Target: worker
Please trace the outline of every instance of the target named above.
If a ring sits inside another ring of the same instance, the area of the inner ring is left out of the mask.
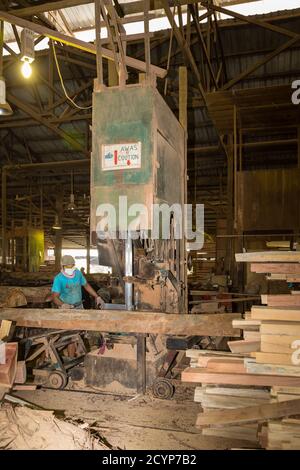
[[[83,309],[82,296],[82,287],[94,298],[97,307],[103,308],[104,304],[103,300],[90,285],[80,271],[76,267],[74,258],[69,255],[64,255],[61,262],[62,268],[60,273],[55,276],[52,288],[52,296],[54,304],[59,308],[68,309],[72,308]]]

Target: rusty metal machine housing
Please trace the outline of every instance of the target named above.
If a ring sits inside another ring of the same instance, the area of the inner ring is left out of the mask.
[[[155,311],[176,312],[184,312],[185,304],[186,265],[185,260],[185,242],[183,237],[179,240],[174,237],[174,217],[171,209],[169,216],[170,237],[164,240],[162,236],[153,240],[154,221],[153,212],[153,204],[179,204],[182,208],[185,201],[186,181],[186,145],[184,130],[155,87],[147,83],[142,84],[95,89],[93,99],[93,147],[91,163],[91,215],[90,219],[92,243],[99,245],[99,264],[111,264],[114,273],[118,274],[124,297],[124,308]],[[144,236],[131,241],[129,229],[127,240],[113,239],[100,240],[98,226],[100,218],[96,211],[100,204],[110,204],[115,207],[118,234],[121,229],[119,222],[119,198],[126,196],[128,208],[134,204],[142,204],[147,210],[149,216],[147,220],[135,215],[121,214],[128,224],[140,228]]]

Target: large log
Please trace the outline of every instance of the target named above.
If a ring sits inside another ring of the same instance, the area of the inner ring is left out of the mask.
[[[7,307],[14,308],[23,306],[27,305],[27,301],[25,296],[21,290],[17,288],[14,288],[10,290],[7,288],[5,288],[4,291],[0,292],[0,307]]]
[[[51,300],[51,287],[45,287],[41,286],[37,287],[9,286],[0,286],[0,299],[8,297],[7,295],[15,291],[20,293],[26,298],[25,303],[16,306],[20,306],[25,305],[28,303],[40,303],[47,302]],[[8,307],[12,307],[14,305],[5,305]]]
[[[115,310],[73,310],[51,309],[14,309],[4,308],[0,310],[0,319],[6,319],[18,322],[17,326],[74,330],[82,330],[112,332],[145,333],[168,335],[228,336],[240,336],[240,330],[232,328],[232,320],[240,318],[240,314],[216,314],[202,315],[172,314],[145,312],[134,312]]]

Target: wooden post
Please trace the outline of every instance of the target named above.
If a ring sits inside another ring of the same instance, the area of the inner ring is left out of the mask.
[[[48,106],[51,107],[53,106],[54,100],[54,57],[52,44],[53,42],[50,38],[49,43],[48,64],[48,81],[50,85],[50,87],[48,91],[49,95],[48,96]]]
[[[188,84],[187,67],[183,66],[180,66],[179,69],[179,121],[187,133],[187,90]]]
[[[62,229],[60,230],[56,230],[55,237],[55,267],[56,271],[59,271],[61,267],[61,263],[62,241]],[[63,194],[58,192],[58,195],[56,199],[56,212],[58,217],[58,221],[60,225],[62,224],[63,204]]]
[[[117,71],[115,62],[110,60],[108,60],[108,86],[112,87],[113,86],[118,86],[119,84],[119,76]]]
[[[86,257],[86,273],[89,274],[90,274],[90,234],[88,231],[86,238],[86,248],[87,252]]]
[[[234,114],[233,119],[234,127],[233,142],[233,146],[234,168],[234,197],[233,201],[234,221],[234,228],[236,231],[237,225],[237,174],[238,156],[237,152],[238,148],[237,135],[237,110],[236,105],[234,105],[233,114]]]
[[[100,26],[101,18],[101,11],[100,0],[95,0],[95,16],[96,38],[96,57],[97,73],[97,77],[98,85],[101,86],[103,85],[103,62],[102,57],[101,36],[101,24]]]
[[[150,45],[149,24],[149,4],[150,4],[149,0],[144,0],[144,31],[145,37],[144,41],[145,47],[145,52],[146,72],[146,78],[148,82],[150,79],[150,65],[151,61],[150,54]]]
[[[146,74],[144,73],[139,73],[139,83],[144,83],[146,80]]]
[[[231,133],[228,137],[229,140],[227,148],[227,158],[228,156],[227,165],[227,235],[233,235],[233,175],[233,168],[234,164],[233,159],[234,161],[233,154],[233,136]],[[231,237],[228,237],[228,242],[226,256],[226,269],[232,276],[232,271],[233,241]]]
[[[6,228],[7,222],[7,173],[5,169],[6,168],[2,168],[2,199],[1,203],[2,207],[2,265],[6,267],[7,249],[7,226]]]
[[[297,160],[298,164],[298,168],[300,168],[300,128],[299,126],[297,130],[298,144],[298,155],[297,153],[298,158]]]
[[[185,138],[184,163],[183,186],[182,188],[183,201],[186,205],[187,201],[187,135],[188,125],[187,106],[188,86],[188,82],[187,67],[183,66],[179,68],[179,119],[180,123],[184,129],[185,133]],[[180,277],[183,281],[185,286],[187,286],[187,274],[186,245],[186,241],[184,237],[182,237],[182,240],[180,240],[181,264],[179,268],[181,273]],[[184,289],[184,294],[183,311],[187,311],[188,305],[187,289]]]
[[[140,334],[138,335],[137,336],[137,393],[145,394],[146,390],[146,335],[144,334]]]

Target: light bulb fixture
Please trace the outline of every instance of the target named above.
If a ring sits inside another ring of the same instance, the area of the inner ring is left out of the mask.
[[[21,62],[23,62],[21,69],[22,74],[25,79],[29,79],[32,74],[32,69],[31,65],[35,58],[34,43],[34,34],[31,30],[24,28],[21,33]]]
[[[73,170],[71,173],[71,186],[70,201],[67,207],[67,210],[70,211],[75,211],[76,209],[75,201],[74,190],[74,179]]]
[[[77,208],[76,207],[74,199],[74,194],[71,193],[70,196],[70,201],[67,207],[67,210],[69,211],[73,211]]]
[[[25,79],[29,79],[31,77],[32,73],[32,69],[31,65],[29,61],[25,60],[22,64],[21,69],[22,74]]]
[[[57,230],[61,230],[62,228],[61,224],[60,224],[58,215],[56,213],[55,218],[55,220],[53,225],[52,228],[52,229]]]
[[[6,86],[5,81],[3,77],[0,77],[0,116],[8,116],[13,114],[12,108],[11,107],[6,101]]]

